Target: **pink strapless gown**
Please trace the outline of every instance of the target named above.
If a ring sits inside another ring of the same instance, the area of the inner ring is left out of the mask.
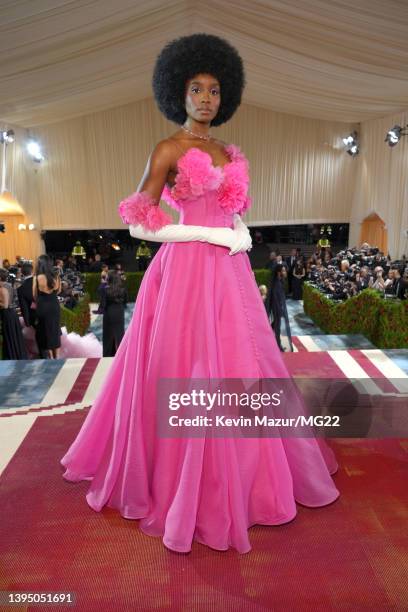
[[[330,475],[338,469],[333,453],[323,441],[312,438],[225,438],[163,439],[155,435],[155,397],[157,380],[161,377],[178,378],[290,378],[278,348],[246,253],[229,256],[227,248],[199,242],[163,244],[152,261],[141,283],[132,319],[98,395],[79,433],[61,462],[66,469],[63,477],[70,481],[91,480],[86,502],[97,512],[105,506],[116,509],[127,519],[140,519],[139,527],[148,535],[161,536],[166,547],[179,552],[189,552],[194,540],[218,550],[226,550],[231,546],[241,553],[250,551],[248,528],[253,524],[278,525],[291,521],[296,516],[296,502],[311,507],[325,506],[340,495]],[[180,211],[180,222],[185,224],[232,227],[232,212],[245,210],[251,201],[247,198],[247,161],[237,147],[229,145],[230,162],[223,168],[213,166],[209,155],[198,149],[190,149],[179,161],[176,187],[171,191],[166,187],[162,197]]]

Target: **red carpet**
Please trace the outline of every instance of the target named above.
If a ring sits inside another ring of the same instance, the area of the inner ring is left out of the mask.
[[[298,515],[290,524],[273,527],[252,527],[250,533],[253,549],[248,555],[240,555],[232,550],[221,553],[195,543],[191,554],[185,555],[169,552],[158,538],[148,537],[139,531],[137,521],[124,520],[116,511],[106,509],[96,514],[84,501],[88,483],[71,484],[63,480],[59,461],[79,429],[85,413],[77,412],[38,418],[0,479],[1,535],[1,569],[0,590],[76,592],[76,606],[70,609],[100,612],[138,610],[322,610],[358,611],[363,610],[408,610],[407,455],[408,441],[332,440],[341,468],[334,477],[341,494],[341,498],[326,508],[312,509],[298,506]],[[49,610],[48,606],[30,606],[10,609]]]

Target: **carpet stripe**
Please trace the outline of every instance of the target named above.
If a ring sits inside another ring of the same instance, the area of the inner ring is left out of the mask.
[[[385,377],[392,380],[394,386],[402,393],[408,393],[408,375],[396,364],[380,349],[370,350],[363,349],[362,351],[367,357]]]
[[[82,401],[99,361],[99,358],[87,358],[76,380],[74,385],[64,403],[73,403]]]
[[[303,348],[298,350],[308,351],[312,353],[316,353],[318,350],[319,352],[322,350],[316,343],[313,339],[313,336],[297,336],[299,342],[302,347]]]
[[[306,350],[305,348],[297,336],[292,336],[292,342],[295,354]]]
[[[9,419],[6,421],[0,421],[0,446],[1,450],[0,457],[0,476],[18,449],[33,425],[37,417],[35,414],[29,414],[27,415],[23,415],[18,419]]]
[[[67,359],[58,373],[53,383],[41,402],[41,405],[51,405],[64,402],[70,393],[86,360],[85,358],[73,358],[71,359]]]
[[[378,387],[385,393],[393,393],[397,392],[397,387],[393,385],[391,381],[387,379],[382,371],[366,356],[362,350],[356,349],[352,349],[348,351],[352,356],[359,364],[363,368],[370,378],[375,379]]]
[[[91,403],[95,400],[98,393],[107,375],[114,358],[112,357],[105,357],[107,358],[100,359],[95,370],[82,401],[85,403]]]
[[[355,383],[356,388],[361,389],[361,392],[365,392],[369,394],[376,395],[381,394],[381,390],[377,385],[370,377],[369,375],[353,357],[348,350],[334,350],[328,352],[347,378],[352,379],[358,379],[358,383]]]

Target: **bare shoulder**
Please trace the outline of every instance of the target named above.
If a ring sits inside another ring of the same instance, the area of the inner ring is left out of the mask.
[[[214,137],[214,143],[218,144],[220,147],[224,148],[230,145],[229,144],[224,141],[220,139],[215,139]]]
[[[170,154],[173,149],[173,146],[170,138],[166,138],[158,142],[152,152],[156,152],[160,154]]]
[[[163,139],[156,144],[150,156],[151,162],[158,164],[164,165],[171,166],[177,156],[175,148],[170,139]]]

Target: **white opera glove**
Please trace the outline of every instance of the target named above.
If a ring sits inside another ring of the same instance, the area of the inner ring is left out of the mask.
[[[145,229],[141,224],[129,226],[130,235],[135,238],[156,242],[185,242],[198,241],[231,248],[229,254],[232,255],[248,249],[248,237],[240,230],[233,229],[226,227],[218,227],[198,226],[178,224],[168,224],[155,231]]]
[[[248,228],[244,222],[243,222],[241,217],[238,213],[234,213],[233,218],[234,229],[240,237],[240,242],[237,242],[235,249],[232,249],[232,254],[243,251],[250,251],[252,248],[252,239]]]
[[[154,231],[147,229],[141,224],[136,225],[130,224],[129,229],[130,235],[135,238],[156,242],[185,242],[198,241],[207,242],[208,234],[206,230],[211,229],[201,226],[196,226],[170,223],[172,224],[167,224]]]
[[[123,221],[129,225],[129,232],[133,237],[156,242],[182,242],[197,241],[206,242],[230,248],[230,255],[247,249],[251,244],[249,231],[240,219],[234,222],[234,229],[221,227],[194,226],[172,223],[172,218],[157,205],[151,195],[146,191],[134,193],[119,204],[119,213]]]

